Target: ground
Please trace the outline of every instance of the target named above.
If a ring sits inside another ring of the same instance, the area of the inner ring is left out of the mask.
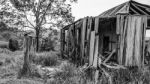
[[[24,61],[23,57],[24,55],[23,51],[17,51],[13,52],[5,48],[4,49],[0,48],[0,84],[62,84],[63,81],[64,83],[65,84],[72,84],[71,82],[78,82],[72,78],[75,78],[74,74],[78,74],[76,72],[77,68],[72,64],[65,60],[60,59],[59,57],[59,53],[57,52],[47,52],[37,53],[30,56],[31,62],[32,69],[31,67],[32,74],[29,76],[24,76],[20,79],[17,78],[20,71],[23,65],[23,61]],[[73,84],[78,84],[79,83],[75,83]]]
[[[23,56],[24,58],[24,52],[22,51],[17,51],[13,52],[5,48],[0,48],[0,84],[87,84],[87,82],[93,82],[93,74],[92,72],[96,69],[91,68],[87,68],[87,66],[79,67],[77,67],[73,64],[67,60],[61,59],[60,56],[59,52],[53,52],[55,51],[36,53],[31,55],[30,58],[32,69],[31,68],[32,74],[29,76],[24,76],[20,79],[17,78],[20,71],[23,65],[23,60],[24,62]],[[115,82],[112,84],[127,84],[131,83],[134,84],[133,82],[137,83],[138,82],[143,82],[140,84],[150,84],[150,80],[149,82],[150,76],[150,67],[148,63],[142,70],[138,70],[137,68],[127,67],[125,68],[127,69],[117,69],[109,68],[105,66],[101,66],[100,74],[98,79],[100,84],[108,84],[108,82]],[[109,65],[113,65],[111,62]]]
[[[0,84],[42,84],[42,81],[40,81],[37,79],[26,79],[28,78],[24,79],[17,79],[17,75],[23,63],[23,52],[21,51],[12,52],[7,49],[0,49]]]

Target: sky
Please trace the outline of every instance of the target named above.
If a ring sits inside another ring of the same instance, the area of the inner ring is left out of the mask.
[[[116,6],[121,4],[127,1],[130,1],[128,0],[78,0],[78,2],[73,4],[72,5],[72,12],[74,17],[75,15],[75,20],[77,20],[84,17],[89,16],[96,16],[109,9]],[[150,0],[133,0],[144,4],[146,4],[150,5]]]
[[[96,16],[102,13],[103,12],[109,10],[107,9],[111,9],[111,8],[121,4],[127,1],[130,1],[128,0],[78,0],[78,2],[73,4],[72,5],[72,13],[74,17],[75,15],[75,20],[77,20],[81,18],[83,18],[87,16]],[[144,4],[150,5],[150,0],[133,0]],[[150,30],[148,31],[146,31],[146,37],[150,37]]]

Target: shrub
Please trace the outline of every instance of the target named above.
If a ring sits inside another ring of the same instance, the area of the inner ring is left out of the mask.
[[[18,41],[14,39],[10,39],[9,42],[9,48],[11,51],[15,51],[19,49],[19,45]]]
[[[32,54],[31,58],[33,62],[33,63],[40,64],[44,66],[56,66],[59,62],[58,57],[55,53],[51,52],[41,52],[43,53]]]

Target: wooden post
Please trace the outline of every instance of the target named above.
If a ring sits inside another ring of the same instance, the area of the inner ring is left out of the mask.
[[[25,76],[29,76],[31,73],[31,68],[29,56],[31,52],[32,41],[32,37],[26,36],[25,35],[24,44],[25,45],[24,49],[25,47],[24,52],[24,62],[23,67],[18,75],[18,78],[22,78],[20,77],[27,75]]]
[[[96,69],[95,73],[94,80],[95,83],[93,84],[98,84],[99,72],[99,70],[97,70],[98,64],[98,53],[99,49],[98,51],[99,47],[99,36],[98,32],[99,28],[99,17],[96,17],[95,20],[95,29],[94,27],[95,33],[95,43],[94,48],[95,46],[94,52],[94,56],[93,65]]]

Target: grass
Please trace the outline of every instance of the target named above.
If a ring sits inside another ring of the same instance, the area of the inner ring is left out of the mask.
[[[27,78],[17,79],[17,76],[20,69],[22,68],[23,64],[23,59],[24,61],[23,57],[23,53],[22,51],[18,51],[12,52],[6,49],[0,49],[0,64],[1,62],[0,69],[0,84],[43,84],[43,79],[39,78],[40,79],[36,78],[30,78],[32,77]],[[34,67],[33,68],[34,70]]]
[[[22,52],[18,53],[20,51],[14,52],[12,52],[8,50],[4,49],[0,49],[1,54],[0,55],[0,60],[1,64],[0,69],[0,76],[1,78],[5,78],[9,76],[9,77],[12,76],[12,77],[17,75],[18,71],[21,67],[23,63],[23,59]]]
[[[61,71],[56,71],[55,75],[54,73],[54,78],[52,79],[47,80],[47,84],[79,84],[79,83],[81,76],[82,75],[79,75],[78,71],[80,70],[72,64],[68,62],[61,62],[63,63],[59,66],[60,70]]]
[[[43,82],[38,80],[28,79],[20,79],[22,80],[18,79],[0,79],[0,84],[43,84]]]
[[[31,60],[32,58],[33,63],[44,66],[54,66],[58,65],[60,61],[59,60],[57,54],[53,52],[43,52],[41,53],[32,54],[31,56]]]
[[[77,67],[73,64],[65,60],[61,60],[59,57],[59,54],[55,52],[45,52],[33,54],[29,57],[32,61],[32,72],[31,77],[24,77],[21,79],[17,79],[17,76],[20,69],[22,68],[24,59],[23,58],[23,54],[25,54],[21,51],[18,51],[12,52],[6,49],[1,49],[0,47],[0,84],[87,84],[87,82],[92,82],[94,81],[92,77],[90,76],[93,76],[92,69],[84,70],[83,71],[83,66],[81,67]],[[135,82],[139,81],[143,83],[140,84],[150,84],[150,66],[148,65],[141,70],[139,70],[136,68],[129,67],[126,69],[117,69],[119,70],[110,69],[106,68],[107,73],[108,72],[112,79],[112,82],[115,84],[128,84],[134,81]],[[109,78],[104,75],[102,71],[100,71],[99,81],[101,81],[101,84],[108,84],[108,82]],[[41,69],[41,67],[44,68],[49,68],[54,69],[54,70],[46,72]]]

